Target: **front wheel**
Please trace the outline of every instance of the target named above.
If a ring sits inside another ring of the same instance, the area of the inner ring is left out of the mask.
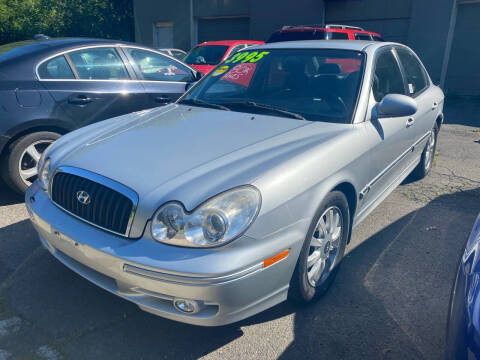
[[[300,303],[309,303],[321,297],[328,289],[332,283],[339,269],[340,263],[343,257],[347,241],[350,234],[350,214],[347,200],[344,194],[338,191],[333,191],[326,196],[313,219],[308,232],[298,260],[296,266],[290,285],[289,296]]]
[[[8,151],[3,161],[3,166],[2,175],[5,182],[10,188],[18,193],[23,194],[37,177],[37,165],[41,155],[50,144],[61,136],[56,133],[43,131],[26,135],[16,140],[9,146]]]

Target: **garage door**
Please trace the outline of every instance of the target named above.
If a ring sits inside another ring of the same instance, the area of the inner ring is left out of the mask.
[[[227,18],[205,19],[198,19],[198,42],[220,40],[232,40],[249,39],[249,18],[245,17],[246,18]]]
[[[446,89],[449,94],[472,96],[476,96],[480,95],[480,47],[478,46],[480,34],[480,3],[471,3],[461,4],[458,5],[458,10],[455,29],[446,80]]]

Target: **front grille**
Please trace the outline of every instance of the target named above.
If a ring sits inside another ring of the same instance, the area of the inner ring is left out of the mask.
[[[95,181],[73,174],[65,172],[59,172],[55,174],[51,187],[51,200],[63,209],[77,217],[92,224],[112,232],[123,235],[127,235],[129,223],[134,205],[131,199],[124,195],[110,188]],[[84,196],[79,199],[79,194]]]

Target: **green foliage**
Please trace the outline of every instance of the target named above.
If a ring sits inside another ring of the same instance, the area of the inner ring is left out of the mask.
[[[133,11],[132,0],[7,0],[0,0],[0,44],[32,39],[33,35],[40,33],[53,37],[90,37],[134,40]]]

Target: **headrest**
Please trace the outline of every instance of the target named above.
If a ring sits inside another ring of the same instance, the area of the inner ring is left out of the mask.
[[[335,63],[325,63],[327,64],[323,64],[319,67],[318,72],[320,75],[327,74],[339,74],[341,73],[341,69],[339,65]]]

